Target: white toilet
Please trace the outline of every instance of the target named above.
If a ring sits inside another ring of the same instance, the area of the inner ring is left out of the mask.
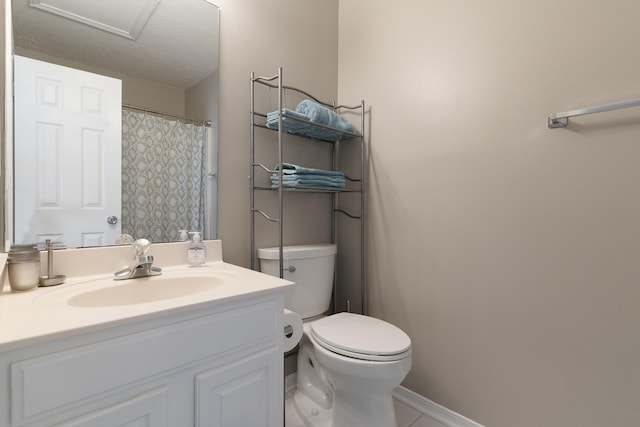
[[[336,248],[333,244],[286,246],[283,249],[284,277],[297,284],[285,294],[285,308],[296,312],[303,318],[304,334],[300,344],[297,362],[297,390],[294,396],[294,405],[299,417],[310,427],[397,427],[392,397],[393,390],[400,384],[411,368],[411,340],[401,329],[384,321],[372,317],[349,313],[340,313],[328,316],[322,316],[329,309],[333,282]],[[279,249],[275,247],[258,249],[261,272],[279,276]]]

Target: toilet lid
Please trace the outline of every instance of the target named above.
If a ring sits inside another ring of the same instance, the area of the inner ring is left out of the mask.
[[[407,334],[395,326],[382,320],[367,316],[350,313],[338,313],[313,322],[310,327],[313,338],[323,347],[339,354],[365,360],[397,360],[403,358],[411,346],[411,341]]]

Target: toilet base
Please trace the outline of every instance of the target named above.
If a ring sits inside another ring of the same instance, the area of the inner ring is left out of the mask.
[[[395,410],[392,399],[386,401],[371,402],[371,412],[365,414],[359,413],[355,417],[350,417],[350,413],[355,415],[351,408],[345,407],[339,403],[335,407],[328,409],[323,408],[299,390],[296,390],[293,394],[292,401],[292,406],[295,410],[296,414],[306,427],[351,427],[374,426],[382,425],[396,427]],[[334,418],[340,418],[339,425],[335,424]],[[335,410],[340,413],[334,413]],[[368,419],[364,421],[363,417]]]
[[[341,427],[397,427],[395,415],[395,410],[391,394],[369,393],[362,390],[334,390],[334,405],[331,410],[332,413],[330,426]]]
[[[296,413],[303,422],[306,427],[332,427],[331,423],[332,411],[329,409],[325,409],[318,405],[312,400],[300,391],[296,390],[293,395],[293,408],[295,408]]]

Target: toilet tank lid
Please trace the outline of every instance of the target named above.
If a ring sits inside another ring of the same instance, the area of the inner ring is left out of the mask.
[[[283,256],[285,260],[311,258],[325,256],[335,255],[337,251],[337,245],[328,243],[329,244],[313,244],[301,245],[283,246]],[[279,247],[272,247],[268,248],[258,248],[258,258],[263,259],[279,259]]]

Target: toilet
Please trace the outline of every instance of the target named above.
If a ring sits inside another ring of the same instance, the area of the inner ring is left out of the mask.
[[[307,427],[397,427],[392,393],[405,377],[411,368],[411,341],[405,332],[390,323],[368,316],[350,313],[341,313],[325,316],[325,312],[329,309],[332,291],[336,251],[336,245],[330,244],[283,246],[284,278],[295,282],[295,287],[285,292],[285,308],[296,312],[302,317],[304,333],[300,343],[297,359],[297,389],[293,397],[295,410]],[[257,249],[261,272],[279,277],[279,247]]]

